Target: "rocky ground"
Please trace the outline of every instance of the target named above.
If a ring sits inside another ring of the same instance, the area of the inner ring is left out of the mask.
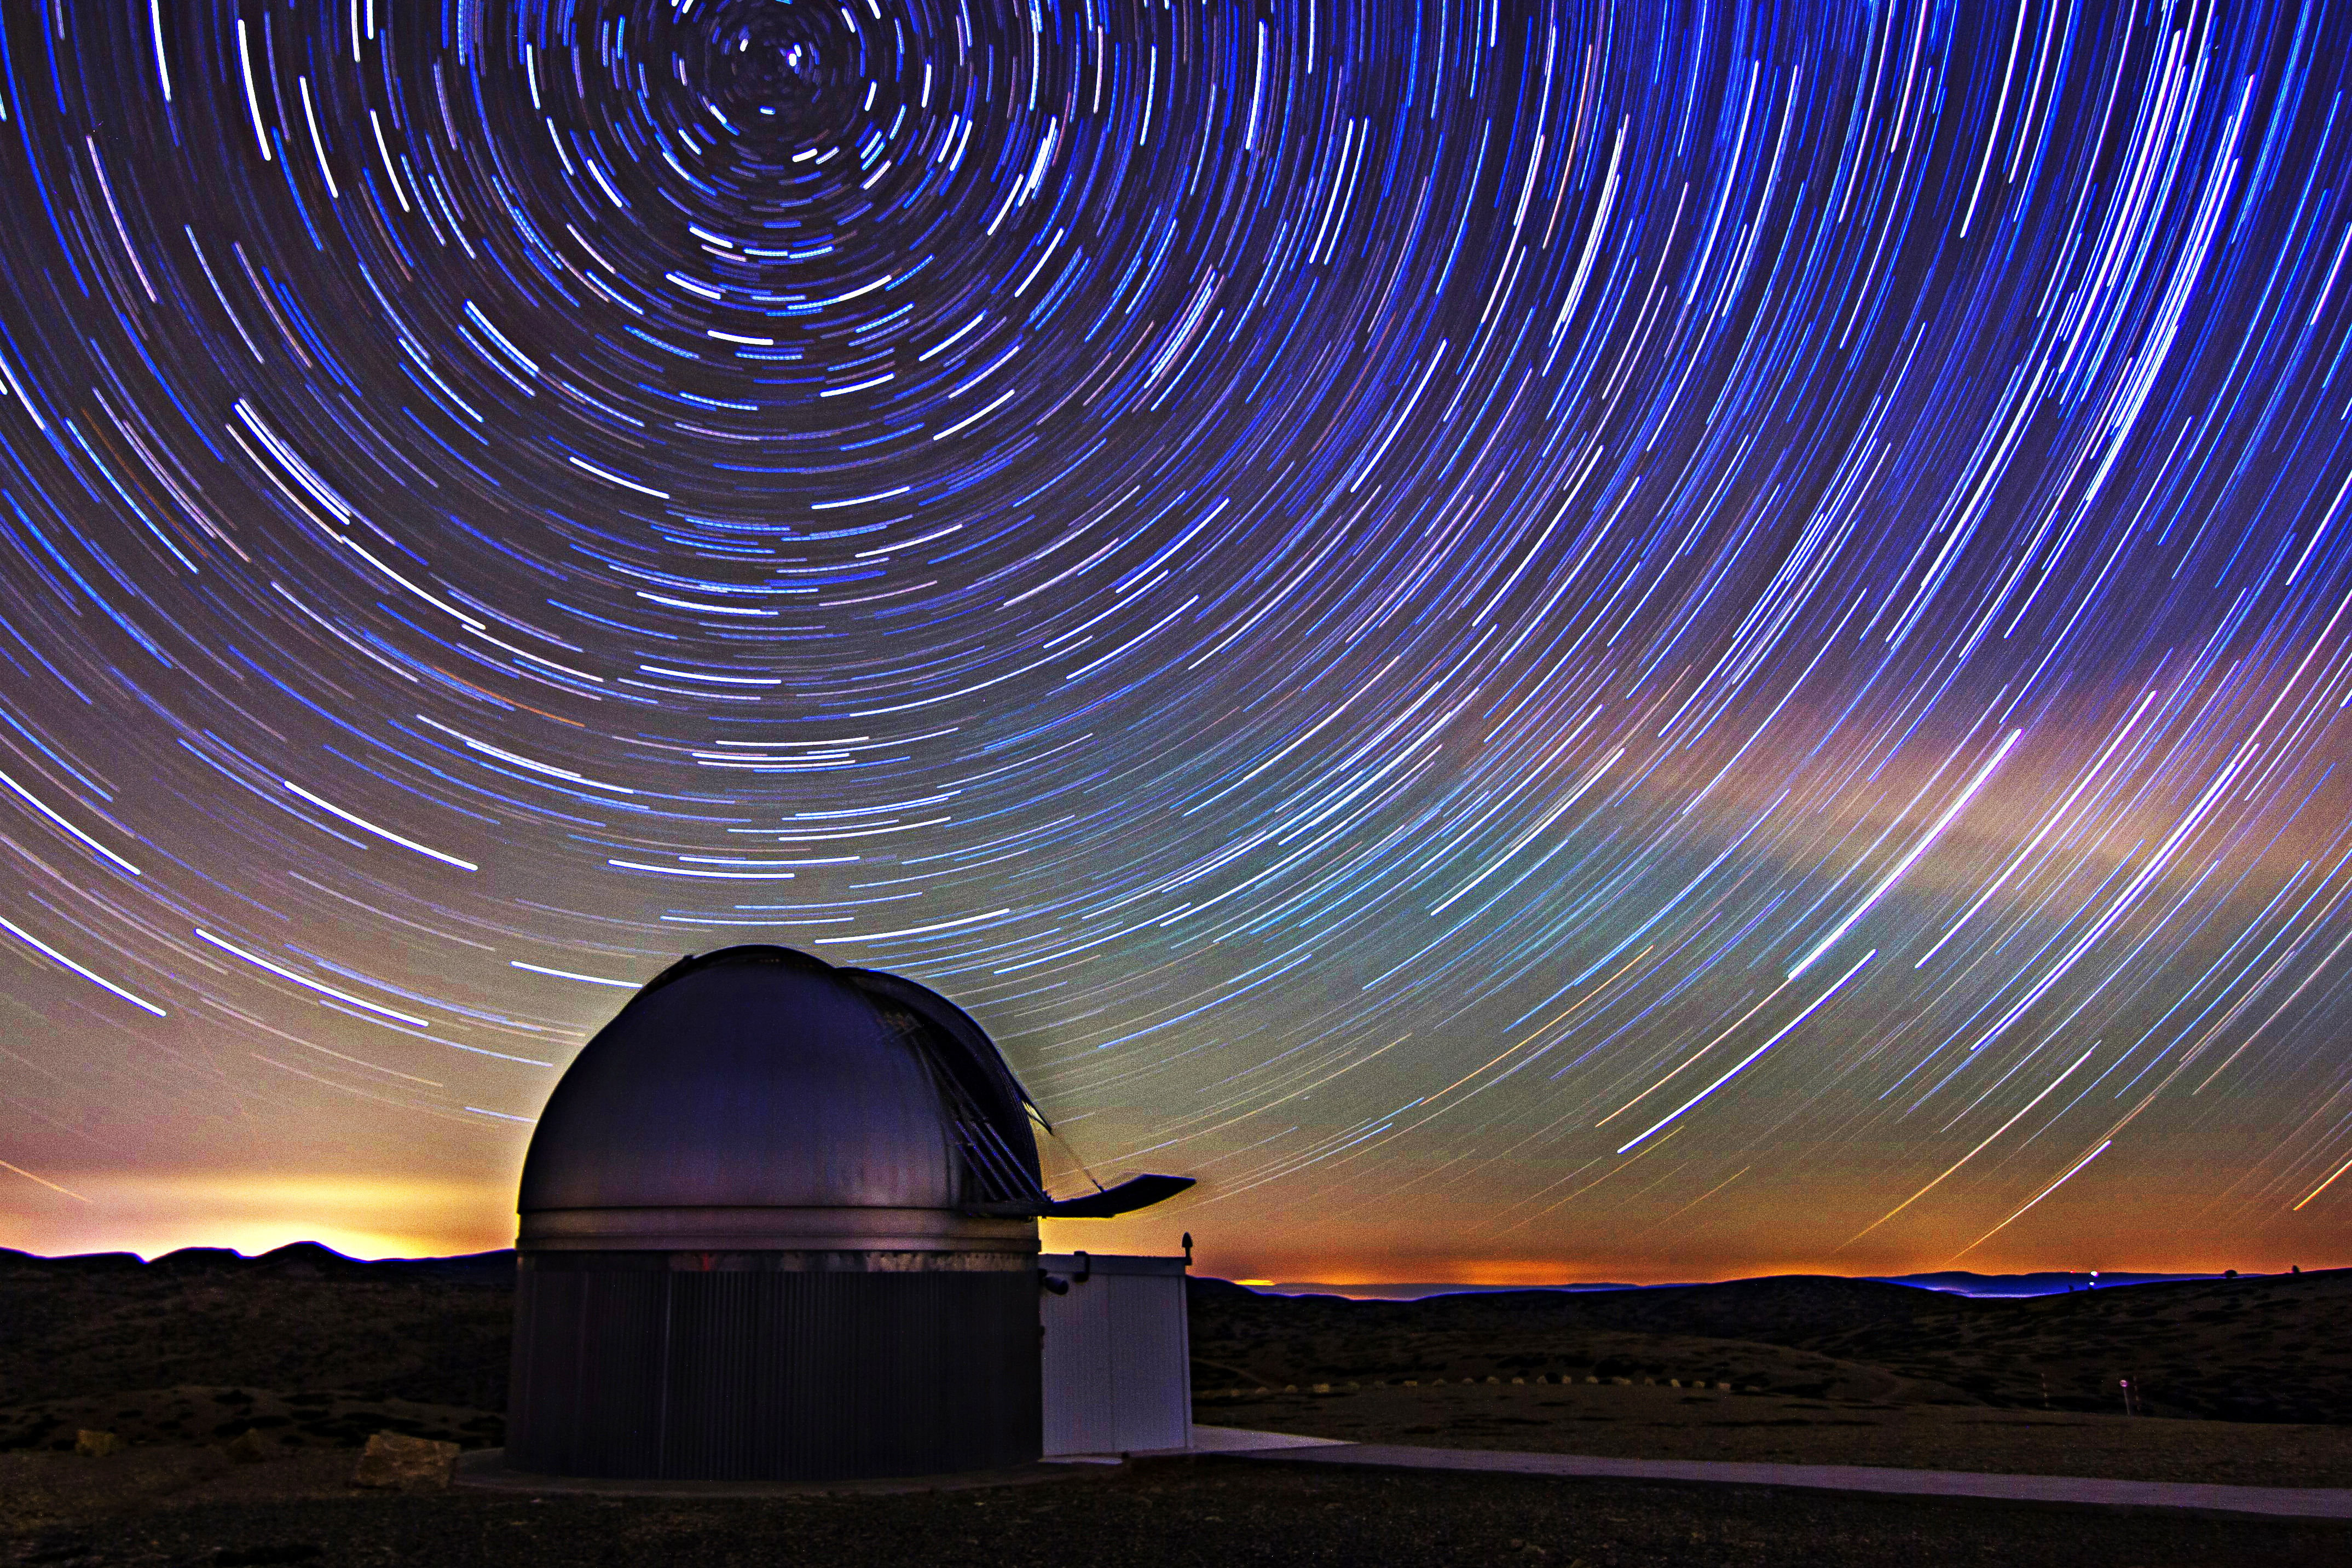
[[[359,1447],[379,1430],[458,1443],[461,1448],[495,1447],[503,1440],[503,1417],[475,1409],[330,1391],[287,1394],[234,1386],[182,1385],[67,1399],[47,1399],[0,1409],[0,1450],[71,1451],[81,1430],[110,1431],[127,1447],[206,1445],[250,1437],[247,1451],[276,1458],[281,1450]]]
[[[1291,1469],[1238,1458],[1149,1462],[1024,1487],[909,1495],[676,1500],[482,1494],[354,1495],[341,1490],[317,1455],[184,1479],[178,1492],[159,1489],[0,1536],[0,1563],[63,1568],[188,1568],[288,1563],[594,1568],[737,1563],[944,1568],[1226,1568],[1239,1564],[1550,1565],[1554,1568],[1628,1568],[1688,1563],[1721,1568],[1861,1568],[1864,1565],[1982,1563],[2025,1568],[2169,1568],[2217,1563],[2338,1568],[2352,1553],[2352,1534],[2340,1527],[1990,1504],[1468,1475]],[[64,1456],[0,1456],[0,1493],[21,1493],[27,1466],[107,1465]]]

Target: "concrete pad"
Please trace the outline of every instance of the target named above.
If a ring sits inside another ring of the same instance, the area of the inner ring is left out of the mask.
[[[1185,1452],[1199,1453],[1233,1453],[1301,1448],[1356,1446],[1343,1440],[1196,1424],[1192,1428],[1192,1444]]]
[[[1048,1464],[1107,1465],[1121,1463],[1129,1458],[1155,1458],[1302,1448],[1348,1446],[1343,1440],[1194,1424],[1192,1442],[1188,1447],[1110,1453],[1050,1455],[1043,1461]]]
[[[1271,1462],[1309,1462],[1381,1468],[1458,1470],[1579,1478],[1711,1483],[1815,1490],[2178,1510],[2211,1514],[2352,1521],[2352,1489],[2298,1489],[1906,1469],[1876,1467],[1750,1462],[1649,1460],[1538,1453],[1457,1449],[1398,1445],[1328,1444],[1233,1450],[1239,1458]]]

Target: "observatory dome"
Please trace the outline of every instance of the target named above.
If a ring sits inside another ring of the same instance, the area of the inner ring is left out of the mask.
[[[624,1478],[812,1479],[941,1474],[1034,1461],[1041,1448],[1038,1218],[1123,1214],[1185,1189],[1191,1178],[1148,1175],[1056,1203],[1043,1189],[1028,1100],[985,1032],[957,1007],[919,984],[880,972],[838,967],[781,946],[752,946],[684,958],[647,983],[586,1046],[559,1082],[534,1130],[521,1175],[507,1460],[525,1472]]]
[[[1047,1208],[1024,1095],[983,1031],[945,998],[900,977],[835,967],[780,946],[740,946],[681,960],[646,984],[585,1047],[557,1084],[533,1133],[520,1186],[516,1312],[507,1434],[509,1461],[528,1472],[604,1477],[806,1479],[944,1473],[1034,1461],[1040,1444],[1037,1217]]]
[[[946,998],[899,977],[835,967],[781,946],[739,946],[682,960],[646,984],[580,1053],[550,1098],[529,1145],[518,1197],[525,1243],[561,1247],[841,1246],[1003,1229],[1003,1220],[1032,1220],[1046,1204],[1022,1092],[984,1033]]]

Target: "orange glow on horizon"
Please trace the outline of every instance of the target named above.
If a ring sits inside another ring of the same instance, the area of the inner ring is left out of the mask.
[[[1176,1256],[1187,1233],[1197,1231],[1194,1272],[1260,1288],[1308,1285],[1342,1291],[1410,1283],[1533,1288],[1583,1283],[1654,1284],[1800,1274],[1863,1277],[1963,1271],[1982,1275],[2098,1270],[2161,1273],[2278,1272],[2333,1267],[2342,1260],[2326,1252],[2270,1239],[2222,1255],[2202,1241],[2175,1251],[2159,1238],[2142,1242],[2111,1235],[2094,1247],[2030,1245],[1952,1258],[1950,1246],[1908,1243],[1833,1256],[1790,1256],[1741,1249],[1537,1257],[1349,1247],[1338,1238],[1327,1251],[1294,1246],[1279,1230],[1221,1234],[1196,1207],[1165,1214],[1150,1210],[1107,1221],[1044,1221],[1040,1232],[1045,1251]],[[15,1191],[0,1186],[0,1246],[43,1256],[128,1250],[149,1260],[184,1247],[228,1248],[251,1256],[306,1239],[358,1259],[449,1256],[509,1248],[515,1239],[511,1176],[436,1180],[389,1175],[123,1174],[49,1172],[74,1197],[26,1184]]]
[[[251,1257],[296,1241],[313,1241],[358,1259],[458,1255],[511,1246],[515,1233],[509,1198],[474,1183],[370,1176],[218,1176],[191,1173],[163,1176],[81,1174],[64,1183],[90,1200],[0,1212],[0,1245],[45,1256],[129,1251],[149,1260],[187,1247],[228,1248]]]

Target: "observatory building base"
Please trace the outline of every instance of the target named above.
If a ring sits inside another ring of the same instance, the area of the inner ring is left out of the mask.
[[[1001,1469],[1036,1462],[1040,1454],[1040,1368],[1035,1254],[1027,1252],[796,1250],[762,1252],[526,1250],[520,1257],[507,1463],[518,1471],[578,1478],[821,1482]]]

